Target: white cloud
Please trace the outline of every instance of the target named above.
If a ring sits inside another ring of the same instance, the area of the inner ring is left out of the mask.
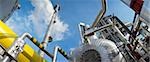
[[[10,28],[11,26],[11,30],[12,29],[17,33],[20,35],[21,34],[25,32],[31,32],[32,31],[31,28],[29,21],[29,19],[28,21],[26,17],[20,17],[18,13],[19,12],[15,12],[12,16],[6,23]]]
[[[30,0],[32,5],[33,5],[34,9],[30,11],[27,12],[30,13],[29,15],[22,17],[18,12],[14,13],[14,14],[9,20],[8,22],[7,20],[7,24],[12,28],[18,33],[21,32],[21,33],[27,31],[25,32],[30,32],[31,34],[31,32],[37,35],[39,39],[40,38],[43,38],[44,34],[51,19],[52,15],[53,11],[54,13],[53,7],[50,1],[48,0]],[[64,35],[68,30],[68,26],[69,28],[68,24],[65,24],[62,20],[61,22],[59,17],[56,17],[56,23],[55,23],[51,32],[52,32],[51,34],[55,41],[62,40],[64,39]]]
[[[64,34],[67,30],[68,32],[68,25],[66,24],[63,23],[65,22],[61,22],[58,17],[55,19],[59,21],[56,21],[56,24],[54,24],[51,32],[53,32],[51,34],[55,37],[53,38],[57,38],[57,40],[60,40],[64,38]],[[58,27],[59,27],[59,28],[58,29]]]

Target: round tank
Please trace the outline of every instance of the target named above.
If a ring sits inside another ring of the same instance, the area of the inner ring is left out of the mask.
[[[0,19],[4,21],[5,23],[6,21],[11,15],[18,6],[18,0],[0,0]]]

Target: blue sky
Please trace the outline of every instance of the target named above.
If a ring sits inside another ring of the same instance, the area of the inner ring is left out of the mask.
[[[63,48],[68,54],[71,48],[73,48],[78,47],[80,44],[80,37],[78,29],[78,24],[81,22],[83,22],[90,25],[93,23],[101,8],[101,1],[99,0],[60,0],[61,9],[58,15],[58,19],[57,17],[58,22],[54,27],[52,34],[54,38],[54,41],[48,45],[47,50],[52,53],[54,49],[54,46],[58,45],[59,46]],[[47,23],[52,13],[50,8],[51,8],[50,2],[48,3],[43,2],[49,0],[35,0],[37,1],[29,0],[20,0],[19,2],[21,6],[21,9],[17,10],[7,22],[8,25],[19,35],[23,34],[24,32],[28,32],[38,39],[40,41],[44,40],[43,39],[44,34],[47,27]],[[109,15],[113,15],[118,16],[121,20],[126,21],[132,21],[134,13],[131,9],[130,9],[124,4],[119,0],[107,0],[107,5],[108,3],[107,10],[105,16]],[[63,56],[59,54],[58,53],[57,61],[60,62],[66,62],[65,58],[63,58]],[[32,43],[27,40],[27,43],[31,45],[34,49],[38,50],[38,48],[32,44]],[[51,0],[51,1],[53,5],[57,4],[57,0]],[[50,61],[52,59],[50,59],[46,56],[45,58]],[[46,7],[42,6],[43,5],[48,5],[48,7]],[[36,7],[38,6],[39,3],[41,5],[40,7]]]

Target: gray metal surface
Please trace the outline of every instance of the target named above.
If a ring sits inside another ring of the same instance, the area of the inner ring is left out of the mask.
[[[6,21],[14,11],[16,8],[17,10],[18,5],[17,7],[18,3],[18,0],[0,0],[0,19],[4,21],[5,23]]]

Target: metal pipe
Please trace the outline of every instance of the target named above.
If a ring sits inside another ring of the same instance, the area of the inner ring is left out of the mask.
[[[30,39],[37,47],[45,53],[51,58],[55,57],[54,56],[45,50],[43,45],[39,43],[36,39],[37,38],[32,37],[29,33],[25,33],[19,38],[23,39],[27,38],[26,37]]]
[[[6,50],[10,50],[8,49],[11,48],[11,47],[15,42],[18,38],[18,35],[13,31],[5,24],[1,21],[0,22],[0,34],[1,32],[0,37],[0,43]],[[32,47],[27,44],[26,43],[22,49],[24,50],[20,53],[19,54],[16,59],[17,59],[18,62],[25,62],[23,61],[30,62],[38,62],[36,61],[40,62],[47,61],[45,59],[40,57],[39,54],[36,53],[34,49],[33,51],[33,48],[30,48]],[[11,36],[12,34],[12,38]],[[1,37],[2,36],[4,37]]]
[[[78,23],[78,28],[80,33],[81,43],[84,43],[84,35],[83,37],[84,31],[82,29],[84,28],[82,27],[86,25],[84,23],[80,23],[79,25]]]
[[[65,58],[69,60],[70,59],[66,52],[61,48],[58,46],[56,46],[54,52],[54,56],[52,60],[52,62],[56,62],[57,51],[58,52],[60,52]]]
[[[8,51],[8,55],[9,54],[14,58],[15,58],[19,55],[20,51],[21,53],[23,48],[25,44],[25,42],[20,38],[19,38],[16,40],[15,41],[12,45],[8,50],[7,53]],[[12,60],[8,57],[10,56],[6,56],[4,60],[1,62],[7,62]]]
[[[113,16],[113,19],[116,19],[123,27],[131,36],[132,34],[132,33],[126,26],[125,24],[124,26],[124,24],[120,19],[115,16]]]
[[[10,61],[13,60],[16,62],[18,61],[13,57],[13,56],[8,53],[4,47],[0,45],[0,52],[1,50],[0,55],[1,57],[1,53],[3,57],[4,56],[6,56],[4,55],[9,56],[5,58],[11,58]],[[3,62],[5,61],[6,62],[8,60],[3,60]],[[2,53],[3,51],[5,53]],[[2,58],[0,58],[0,59],[1,59]]]
[[[95,27],[102,18],[106,12],[106,0],[101,0],[102,4],[102,8],[97,17],[96,18],[96,19],[92,25],[92,28]]]
[[[43,43],[44,48],[46,49],[49,39],[49,37],[51,33],[51,31],[50,31],[52,27],[52,25],[56,22],[55,19],[57,14],[60,9],[60,6],[58,5],[57,4],[54,8],[54,12],[51,19],[49,24],[45,35],[42,43]],[[42,57],[44,56],[44,52],[40,51],[41,58]]]
[[[85,32],[84,36],[86,36],[91,33],[95,32],[100,31],[107,28],[108,27],[112,26],[113,24],[114,23],[111,23],[107,24],[103,26],[97,28],[91,29],[91,32],[90,29],[86,31]]]
[[[81,24],[78,24],[78,27],[80,34],[81,43],[84,43],[83,40],[84,42],[83,35],[81,28]]]

